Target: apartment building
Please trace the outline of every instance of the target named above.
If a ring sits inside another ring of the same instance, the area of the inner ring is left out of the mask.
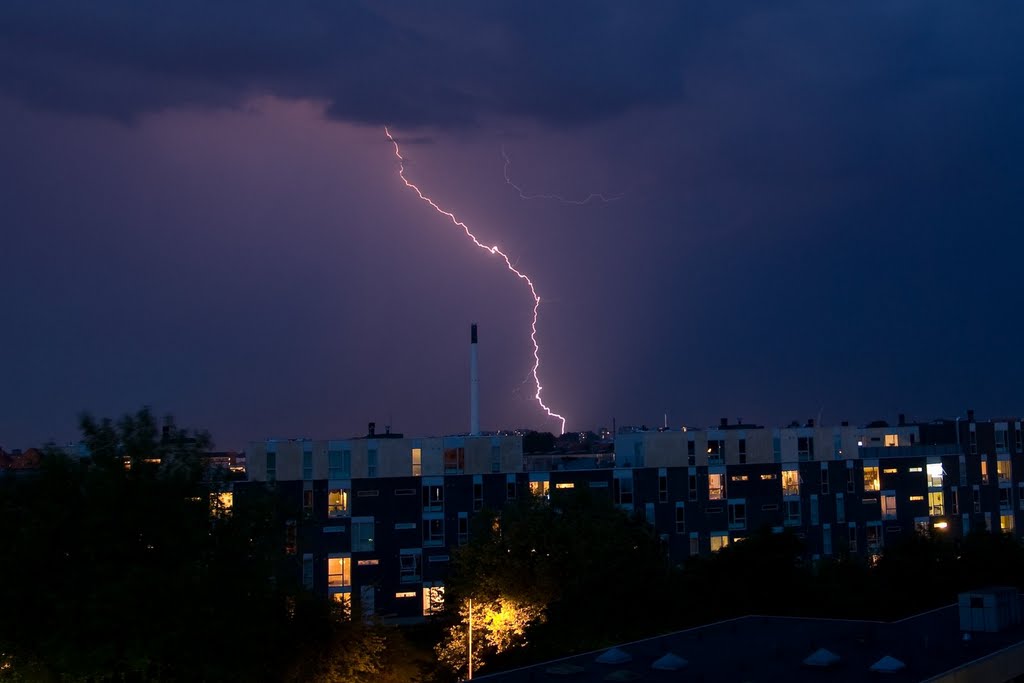
[[[443,607],[444,582],[453,549],[469,541],[472,515],[531,494],[546,496],[558,489],[586,488],[647,521],[662,540],[672,562],[683,563],[690,556],[712,553],[762,528],[790,529],[804,540],[809,560],[851,554],[873,557],[903,534],[932,533],[958,537],[975,528],[1018,534],[1024,511],[1024,461],[1020,419],[976,421],[971,413],[967,419],[912,424],[824,427],[809,423],[774,429],[724,422],[711,429],[627,433],[617,436],[615,456],[524,459],[519,436],[465,436],[413,438],[387,433],[340,441],[274,440],[252,444],[248,450],[248,481],[236,485],[236,493],[253,486],[272,486],[293,516],[286,521],[285,544],[293,569],[306,587],[348,604],[358,613],[401,621],[419,619]]]

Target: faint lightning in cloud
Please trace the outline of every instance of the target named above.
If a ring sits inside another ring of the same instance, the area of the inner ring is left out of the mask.
[[[605,195],[598,193],[592,193],[582,200],[571,199],[567,199],[555,194],[535,194],[529,195],[525,193],[522,187],[512,181],[510,172],[511,164],[511,159],[502,145],[502,155],[504,159],[504,176],[506,183],[517,191],[521,199],[528,200],[540,199],[556,201],[566,204],[581,205],[585,205],[592,202],[610,203],[623,198],[624,194]]]
[[[534,398],[541,408],[548,416],[561,422],[561,433],[565,433],[566,418],[550,409],[542,399],[543,388],[539,379],[540,349],[537,339],[537,328],[539,308],[541,300],[531,279],[514,265],[508,256],[496,246],[481,243],[467,225],[458,219],[453,213],[443,209],[405,177],[405,160],[402,156],[398,143],[385,126],[385,134],[394,146],[394,151],[399,164],[399,176],[405,186],[415,192],[419,199],[431,206],[438,213],[446,217],[456,226],[462,229],[466,235],[477,247],[500,257],[504,260],[507,269],[526,284],[534,301],[533,305],[530,337],[533,345],[534,362],[531,373],[536,389]]]

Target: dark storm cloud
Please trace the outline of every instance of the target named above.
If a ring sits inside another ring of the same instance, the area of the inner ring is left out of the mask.
[[[669,102],[681,95],[682,13],[675,3],[646,3],[641,13],[617,3],[512,3],[504,9],[472,3],[362,5],[349,2],[207,2],[141,3],[130,0],[98,2],[12,0],[0,8],[0,89],[34,104],[68,112],[99,114],[125,120],[174,105],[229,105],[256,93],[324,100],[332,116],[356,122],[451,126],[473,124],[484,114],[517,114],[559,124],[597,120],[642,105]]]

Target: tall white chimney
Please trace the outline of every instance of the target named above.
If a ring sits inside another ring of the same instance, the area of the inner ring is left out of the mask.
[[[471,327],[470,366],[470,435],[480,435],[479,412],[479,386],[478,363],[478,341],[477,324],[473,323]]]

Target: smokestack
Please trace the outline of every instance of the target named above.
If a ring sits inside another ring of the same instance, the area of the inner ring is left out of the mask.
[[[470,435],[479,435],[480,431],[479,418],[479,386],[478,363],[478,337],[477,324],[473,323],[471,327],[470,364]]]

